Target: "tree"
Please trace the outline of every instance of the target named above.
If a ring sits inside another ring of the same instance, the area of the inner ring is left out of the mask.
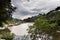
[[[16,8],[17,7],[13,7],[11,4],[11,0],[0,0],[0,26],[2,26],[2,22],[5,22],[6,24],[6,20],[13,18],[12,17],[12,13]]]
[[[58,37],[59,35],[57,31],[60,31],[60,21],[59,23],[60,19],[59,16],[60,18],[60,11],[51,11],[47,13],[49,14],[47,15],[46,13],[45,17],[41,16],[40,15],[40,19],[39,17],[34,23],[32,27],[31,25],[29,28],[29,33],[32,40],[38,40],[40,38],[43,40],[58,40]]]
[[[2,24],[7,22],[5,21],[12,19],[12,12],[15,11],[16,7],[13,7],[11,4],[11,0],[0,0],[0,27],[4,25]],[[1,30],[0,28],[0,33],[1,37],[0,38],[7,40],[12,40],[13,38],[13,34],[11,34],[10,30],[8,28],[6,29],[7,28]]]
[[[48,35],[46,39],[45,40],[47,39],[48,40],[50,36],[51,36],[56,33],[56,30],[55,29],[57,25],[56,23],[51,23],[51,25],[48,21],[48,20],[42,18],[38,18],[40,19],[37,19],[32,27],[30,27],[29,32],[30,34],[31,32],[31,36],[33,39],[31,40],[37,40],[38,38],[42,38],[43,39],[44,34],[45,36]],[[52,30],[53,30],[53,31],[52,32]],[[42,37],[42,35],[43,35],[43,36]]]

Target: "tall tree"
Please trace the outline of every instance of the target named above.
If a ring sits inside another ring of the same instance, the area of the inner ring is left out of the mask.
[[[13,6],[11,4],[11,0],[0,0],[0,26],[2,26],[2,22],[6,22],[6,20],[10,19],[12,16],[12,10],[13,12],[15,8],[13,8]]]
[[[0,0],[0,27],[4,25],[2,24],[3,22],[6,23],[6,21],[12,19],[12,12],[15,11],[16,7],[13,7],[11,4],[11,0]],[[11,31],[7,28],[1,30],[0,28],[0,38],[7,40],[13,40],[13,36],[14,37],[12,33],[10,33]]]

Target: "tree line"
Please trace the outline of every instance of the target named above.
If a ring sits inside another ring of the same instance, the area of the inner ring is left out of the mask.
[[[60,36],[59,32],[60,34],[59,30],[60,32],[60,7],[55,8],[57,9],[52,10],[46,14],[45,14],[41,16],[36,20],[35,21],[32,27],[31,25],[29,28],[29,32],[28,33],[30,34],[31,40],[39,40],[37,39],[46,40],[60,40],[59,37],[60,39],[59,35]]]

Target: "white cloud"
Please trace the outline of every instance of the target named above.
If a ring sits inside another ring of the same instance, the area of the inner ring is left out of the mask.
[[[41,12],[45,12],[46,13],[51,10],[57,7],[58,6],[60,6],[60,0],[12,0],[12,4],[14,4],[18,9],[17,8],[16,13],[15,11],[13,15],[16,15],[13,17],[19,18],[23,18],[21,17],[25,18],[30,16],[30,17],[37,14]]]

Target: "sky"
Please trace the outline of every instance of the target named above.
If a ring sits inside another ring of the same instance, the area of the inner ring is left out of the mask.
[[[14,18],[23,19],[37,15],[40,13],[46,13],[52,10],[53,10],[58,6],[60,6],[60,0],[10,0],[13,2],[11,2],[13,6],[17,7],[16,11],[14,13],[13,11],[13,16],[12,17]]]

